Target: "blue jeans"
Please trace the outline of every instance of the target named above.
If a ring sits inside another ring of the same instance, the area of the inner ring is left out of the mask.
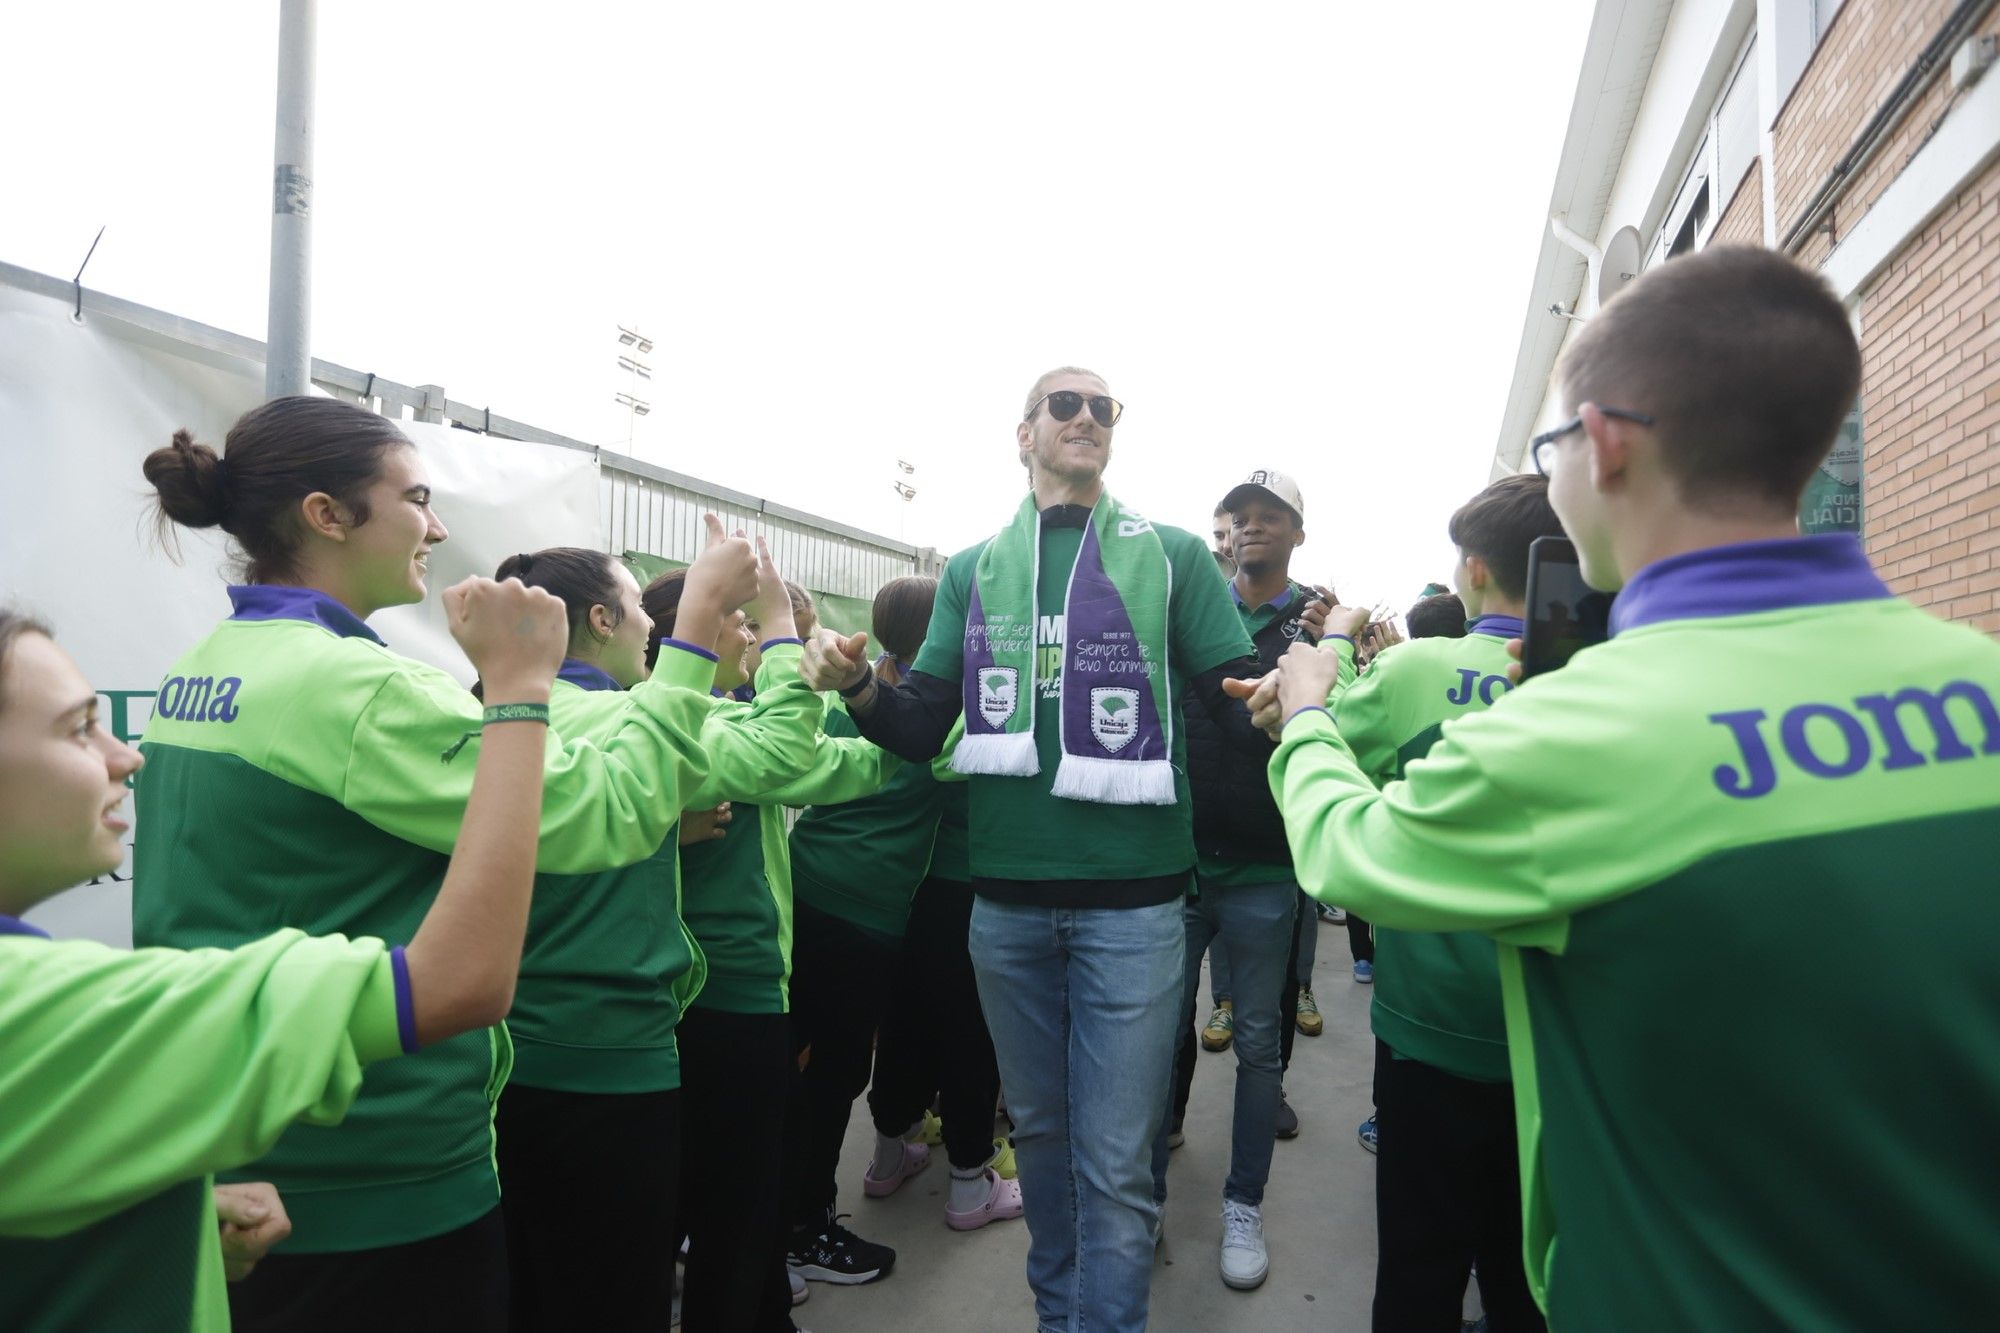
[[[1139,1333],[1146,1327],[1156,1213],[1148,1150],[1162,1129],[1183,997],[1186,938],[1180,901],[1134,909],[1052,909],[998,903],[982,897],[974,902],[968,943],[1007,1098],[1030,1239],[1026,1273],[1035,1296],[1039,1333]]]
[[[1316,913],[1317,904],[1308,899],[1304,906],[1298,946],[1294,956],[1297,980],[1302,990],[1311,990],[1316,953],[1318,919]],[[1219,1007],[1224,1000],[1233,997],[1228,948],[1220,939],[1216,937],[1207,944],[1210,966],[1212,1007]],[[1198,952],[1194,957],[1198,965],[1200,956]]]
[[[1201,954],[1218,943],[1227,950],[1235,993],[1234,1048],[1237,1057],[1230,1168],[1223,1190],[1225,1199],[1260,1207],[1269,1176],[1282,1083],[1280,1036],[1291,1015],[1280,1014],[1299,892],[1295,882],[1221,886],[1201,876],[1199,896],[1186,902],[1184,988],[1177,1012],[1184,1014],[1198,992]],[[1164,1201],[1167,1192],[1168,1132],[1164,1117],[1153,1148],[1154,1198]]]

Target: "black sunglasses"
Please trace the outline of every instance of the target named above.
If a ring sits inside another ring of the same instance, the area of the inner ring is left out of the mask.
[[[1086,396],[1076,391],[1062,390],[1046,394],[1031,405],[1024,416],[1024,421],[1033,419],[1036,409],[1046,401],[1051,418],[1059,423],[1073,420],[1087,404],[1092,416],[1098,424],[1107,428],[1114,426],[1122,415],[1123,404],[1106,395]]]
[[[1581,428],[1583,423],[1579,414],[1567,422],[1532,438],[1529,447],[1530,456],[1538,474],[1545,477],[1550,475],[1550,468],[1545,454],[1549,447],[1565,436]],[[1599,410],[1603,415],[1650,427],[1655,424],[1654,418],[1645,414],[1620,408],[1599,406]]]

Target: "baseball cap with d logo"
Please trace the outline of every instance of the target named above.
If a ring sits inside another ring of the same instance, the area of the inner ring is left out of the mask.
[[[1304,522],[1302,494],[1296,481],[1286,474],[1273,470],[1261,469],[1251,473],[1246,480],[1229,491],[1222,501],[1223,510],[1233,513],[1254,497],[1274,500],[1290,509],[1302,527]]]

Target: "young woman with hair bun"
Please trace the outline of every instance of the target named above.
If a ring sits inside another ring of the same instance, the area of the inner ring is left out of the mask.
[[[244,556],[244,581],[229,588],[233,613],[170,668],[145,735],[146,768],[139,782],[133,936],[140,945],[234,946],[283,926],[407,941],[433,900],[463,819],[483,726],[507,720],[510,700],[489,696],[485,709],[445,672],[394,653],[366,623],[376,610],[423,599],[429,550],[447,538],[418,452],[392,422],[335,399],[278,398],[243,415],[218,454],[182,432],[144,461],[164,526],[221,527]],[[372,1078],[337,1129],[293,1129],[250,1170],[284,1191],[294,1235],[229,1295],[237,1326],[252,1329],[493,1327],[505,1319],[506,1261],[491,1129],[491,1109],[511,1058],[504,1026],[434,1044]],[[577,874],[629,864],[650,854],[672,827],[685,795],[707,772],[699,737],[722,612],[755,589],[755,561],[746,542],[723,540],[711,519],[713,541],[689,574],[691,611],[648,683],[603,697],[595,742],[551,731],[536,855],[539,869]]]
[[[516,1328],[666,1329],[670,1318],[673,1235],[681,1166],[681,1071],[675,1034],[684,1006],[702,986],[707,964],[681,917],[676,835],[671,830],[648,856],[623,867],[587,875],[539,875],[515,1007],[509,1017],[516,1062],[495,1121],[511,1277],[510,1316]],[[632,573],[611,556],[585,548],[555,548],[511,557],[495,572],[557,595],[566,606],[571,635],[551,701],[553,723],[561,733],[594,740],[605,714],[589,711],[600,697],[632,689],[648,678],[653,626]],[[759,790],[797,777],[813,758],[823,704],[798,676],[796,641],[784,585],[760,540],[758,595],[747,608],[775,637],[754,704],[732,713],[728,746],[703,733],[713,776],[727,773],[733,790]]]
[[[293,1122],[336,1124],[362,1090],[387,1074],[383,1062],[499,1021],[512,996],[530,898],[547,729],[545,707],[563,641],[555,599],[515,585],[470,578],[446,593],[451,631],[512,712],[468,758],[475,770],[455,848],[435,893],[400,943],[278,929],[231,950],[116,950],[88,941],[53,941],[18,916],[41,900],[120,864],[127,780],[142,770],[141,754],[101,729],[91,685],[39,624],[0,609],[0,1163],[0,1329],[228,1329],[224,1279],[245,1275],[290,1228],[285,1209],[304,1202],[261,1183],[211,1187],[209,1173],[258,1160]]]

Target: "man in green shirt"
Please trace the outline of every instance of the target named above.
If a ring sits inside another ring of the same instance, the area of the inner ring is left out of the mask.
[[[1284,734],[1271,771],[1303,882],[1394,930],[1481,931],[1496,938],[1517,1107],[1529,1281],[1555,1329],[1957,1328],[1989,1318],[2000,1289],[2000,1186],[1991,1127],[2000,1096],[2000,1001],[1990,947],[2000,916],[2000,644],[1892,598],[1851,535],[1798,536],[1797,501],[1856,398],[1861,360],[1846,312],[1819,277],[1768,251],[1724,246],[1659,266],[1606,305],[1568,351],[1559,380],[1576,416],[1531,445],[1591,585],[1618,592],[1610,640],[1445,729],[1426,757],[1378,792],[1324,708],[1343,649],[1293,650],[1269,691]],[[1729,1089],[1729,1133],[1712,1133],[1714,1088]]]
[[[1251,648],[1207,547],[1193,533],[1154,524],[1107,493],[1103,480],[1121,407],[1095,373],[1066,367],[1043,375],[1031,389],[1015,440],[1033,488],[1005,530],[950,560],[921,653],[901,685],[879,685],[865,660],[865,638],[822,633],[807,647],[805,677],[817,688],[840,688],[860,732],[914,763],[934,758],[963,714],[965,730],[952,755],[953,770],[969,775],[970,861],[975,897],[968,941],[1008,1100],[1031,1242],[1027,1265],[1041,1329],[1143,1330],[1157,1223],[1149,1149],[1162,1119],[1180,1009],[1185,940],[1181,906],[1196,859],[1188,810],[1183,708],[1188,693],[1243,747],[1268,749],[1222,686]]]

